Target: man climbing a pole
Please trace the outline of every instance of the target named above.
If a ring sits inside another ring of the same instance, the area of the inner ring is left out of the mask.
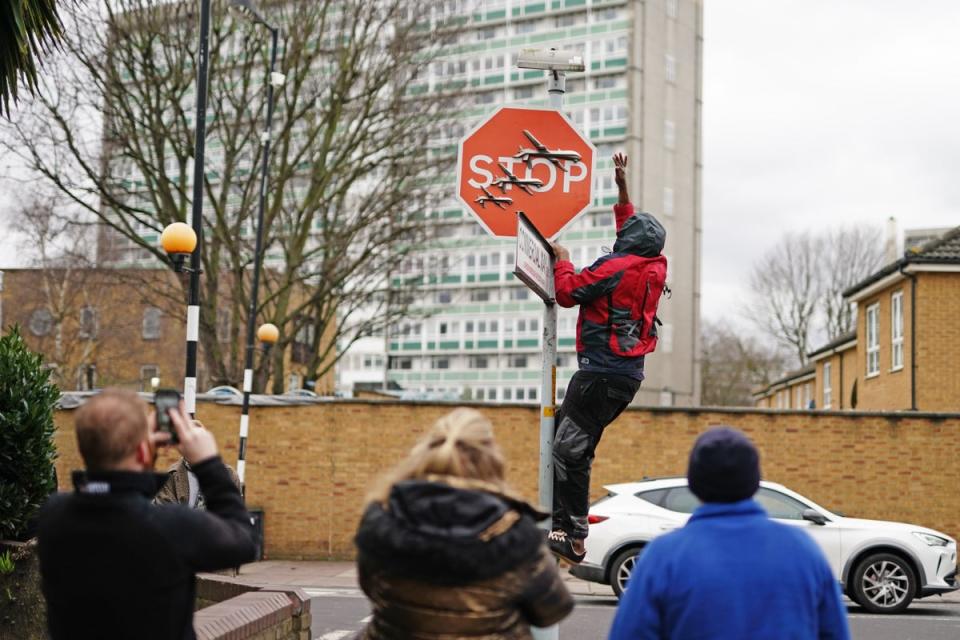
[[[651,214],[635,213],[628,194],[626,179],[627,156],[618,153],[613,158],[619,195],[614,209],[617,231],[614,249],[577,274],[566,249],[557,244],[553,245],[556,256],[554,273],[557,303],[564,307],[580,306],[577,330],[578,372],[570,379],[561,407],[557,412],[553,451],[554,473],[552,529],[548,537],[549,548],[557,556],[571,563],[580,563],[585,555],[584,541],[588,534],[588,509],[590,473],[595,450],[605,429],[632,401],[644,378],[644,356],[655,349],[659,320],[656,315],[658,304],[665,287],[667,263],[662,253],[665,241],[665,229]]]

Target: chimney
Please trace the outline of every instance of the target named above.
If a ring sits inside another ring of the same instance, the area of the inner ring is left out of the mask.
[[[899,231],[896,218],[891,216],[886,223],[884,253],[885,263],[891,263],[896,261],[900,258],[899,239]]]

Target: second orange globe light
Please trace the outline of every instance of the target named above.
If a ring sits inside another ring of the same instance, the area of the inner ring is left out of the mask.
[[[193,229],[188,225],[182,222],[176,222],[167,226],[162,233],[161,238],[161,245],[168,254],[189,254],[193,252],[197,244],[197,236]]]
[[[277,326],[271,323],[265,323],[260,326],[257,331],[257,336],[258,340],[264,343],[273,344],[279,339],[279,330]]]

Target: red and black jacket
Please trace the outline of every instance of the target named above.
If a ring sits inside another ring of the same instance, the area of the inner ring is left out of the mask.
[[[644,355],[656,348],[658,319],[656,312],[666,282],[667,262],[662,253],[665,241],[665,229],[652,215],[643,212],[635,213],[632,203],[614,206],[617,226],[617,239],[612,252],[599,258],[594,264],[577,273],[571,261],[557,261],[554,270],[557,303],[565,307],[580,306],[577,328],[577,350],[580,370],[612,373],[643,380]]]

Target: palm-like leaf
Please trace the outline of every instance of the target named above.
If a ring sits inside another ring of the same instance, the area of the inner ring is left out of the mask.
[[[18,100],[21,84],[25,84],[28,90],[33,91],[37,84],[40,57],[56,45],[63,32],[63,26],[57,13],[56,0],[4,0],[0,5],[0,114],[10,114],[10,100]]]

